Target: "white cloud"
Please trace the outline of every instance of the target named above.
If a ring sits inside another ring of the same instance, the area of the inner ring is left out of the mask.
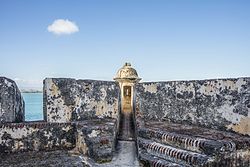
[[[58,20],[55,20],[52,24],[47,27],[47,29],[48,31],[53,33],[57,35],[71,34],[79,31],[79,29],[77,25],[75,23],[68,20],[60,19],[56,19]]]

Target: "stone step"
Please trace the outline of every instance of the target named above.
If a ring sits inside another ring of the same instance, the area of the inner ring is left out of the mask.
[[[140,153],[139,154],[139,159],[141,164],[143,164],[143,166],[158,167],[190,167],[188,166],[182,165],[166,160],[163,159],[156,156],[154,156],[146,152],[142,152]]]
[[[210,164],[213,160],[213,158],[204,154],[198,153],[192,151],[188,151],[183,149],[173,147],[168,145],[162,144],[149,140],[141,138],[138,138],[137,142],[138,142],[139,147],[139,151],[143,151],[143,150],[152,155],[159,157],[163,159],[177,163],[182,165],[201,166],[202,166]]]
[[[76,126],[78,134],[78,140],[80,148],[79,148],[82,153],[87,155],[95,161],[98,162],[107,162],[112,160],[114,150],[115,150],[116,139],[117,133],[117,127],[116,120],[114,119],[95,119],[91,120],[74,122]]]
[[[115,138],[112,136],[98,135],[100,136],[94,137],[88,138],[90,137],[85,138],[85,141],[88,148],[88,155],[92,158],[97,162],[104,162],[111,161],[113,156],[113,152],[115,148]]]
[[[140,128],[138,131],[138,136],[146,139],[150,139],[156,141],[156,142],[165,144],[180,148],[210,155],[215,155],[220,154],[226,152],[231,152],[235,150],[236,148],[235,143],[231,141],[227,141],[219,140],[218,141],[204,138],[187,135],[175,133],[176,132],[169,132],[162,130],[146,128]]]
[[[83,156],[82,158],[84,166],[95,167],[140,167],[136,152],[136,148],[135,143],[134,141],[118,141],[114,156],[112,159],[112,161],[104,163],[98,163],[91,158],[90,158],[87,156]]]

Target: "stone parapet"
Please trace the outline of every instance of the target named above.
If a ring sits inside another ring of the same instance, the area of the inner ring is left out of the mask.
[[[72,123],[57,123],[35,122],[30,123],[16,123],[4,124],[0,126],[0,152],[3,153],[19,152],[26,151],[37,151],[46,150],[67,149],[72,149],[75,145],[75,137],[74,132],[75,134],[74,126],[72,126]]]
[[[118,118],[119,88],[117,83],[110,81],[83,80],[78,80],[66,78],[48,78],[44,80],[44,112],[45,120],[49,122],[64,122],[79,121],[98,118]]]
[[[226,131],[233,131],[242,134],[250,135],[250,78],[238,78],[234,79],[221,79],[205,80],[183,81],[153,82],[139,83],[136,88],[137,92],[137,103],[138,110],[140,110],[145,120],[150,121],[158,120],[177,123],[198,125],[204,127]]]
[[[24,101],[22,97],[21,93],[16,84],[14,81],[5,77],[0,77],[0,125],[1,123],[10,122],[23,122],[25,119],[25,113],[24,115],[25,110],[24,105]]]

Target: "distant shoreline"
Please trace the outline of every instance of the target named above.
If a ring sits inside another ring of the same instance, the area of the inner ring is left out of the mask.
[[[31,91],[27,91],[23,90],[25,91],[21,91],[21,93],[43,93],[43,92],[38,90],[34,91],[33,90]]]

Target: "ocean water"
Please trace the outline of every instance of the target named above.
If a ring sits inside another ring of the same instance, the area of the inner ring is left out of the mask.
[[[41,93],[22,93],[23,99],[24,97],[25,105],[25,121],[32,121],[39,120],[43,120],[43,94]]]

